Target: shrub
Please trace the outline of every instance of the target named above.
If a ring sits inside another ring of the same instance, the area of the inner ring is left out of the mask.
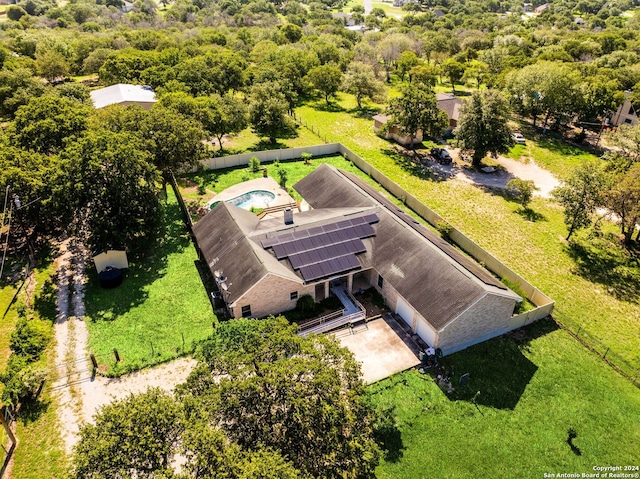
[[[46,377],[46,369],[38,364],[33,363],[22,368],[16,371],[8,371],[3,375],[2,380],[5,386],[2,392],[2,401],[5,405],[9,405],[14,408],[22,401],[26,398],[35,394]]]
[[[444,239],[449,240],[450,238],[450,234],[453,229],[453,226],[447,222],[443,220],[439,221],[435,224],[436,228]]]
[[[254,156],[250,158],[249,163],[249,167],[253,173],[258,172],[260,168],[260,160],[255,156]]]
[[[28,361],[35,361],[39,358],[40,354],[46,347],[51,340],[52,334],[50,326],[44,321],[37,319],[28,320],[22,317],[18,322],[14,331],[11,335],[10,344],[11,350],[17,355],[25,357]]]
[[[300,297],[297,302],[295,307],[300,311],[307,312],[315,310],[316,306],[315,301],[312,296],[307,294]]]
[[[309,165],[311,164],[312,154],[308,152],[304,152],[302,153],[301,154],[301,159],[303,159],[305,165]]]
[[[532,198],[533,191],[538,189],[532,180],[524,180],[517,178],[513,179],[508,181],[506,185],[505,191],[510,198],[518,202],[526,209]]]
[[[279,179],[279,185],[284,188],[286,187],[287,179],[288,181],[288,176],[286,170],[279,168],[277,171],[277,175]]]

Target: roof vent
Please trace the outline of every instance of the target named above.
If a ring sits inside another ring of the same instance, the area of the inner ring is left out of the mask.
[[[290,225],[294,223],[293,218],[293,210],[290,208],[284,210],[284,224],[286,225]]]

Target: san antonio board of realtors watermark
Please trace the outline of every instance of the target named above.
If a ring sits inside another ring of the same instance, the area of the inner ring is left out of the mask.
[[[608,479],[621,478],[637,479],[640,478],[640,466],[636,465],[630,466],[593,466],[593,472],[581,473],[544,473],[543,477],[552,479],[577,478],[597,478],[599,479],[604,478]]]

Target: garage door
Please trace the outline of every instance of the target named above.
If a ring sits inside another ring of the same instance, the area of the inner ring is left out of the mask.
[[[396,307],[396,314],[400,315],[409,326],[413,329],[413,323],[414,311],[408,303],[402,299],[403,298],[398,297]]]
[[[435,344],[436,334],[434,330],[427,324],[427,322],[421,319],[418,319],[417,324],[417,333],[428,345],[432,346]]]

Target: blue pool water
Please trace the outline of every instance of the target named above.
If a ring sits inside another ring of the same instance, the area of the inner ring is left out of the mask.
[[[259,208],[265,208],[269,206],[270,202],[274,200],[276,196],[271,192],[263,190],[254,190],[234,198],[225,201],[227,203],[232,204],[241,208],[248,210],[252,207]],[[214,202],[211,206],[212,209],[218,202]]]

